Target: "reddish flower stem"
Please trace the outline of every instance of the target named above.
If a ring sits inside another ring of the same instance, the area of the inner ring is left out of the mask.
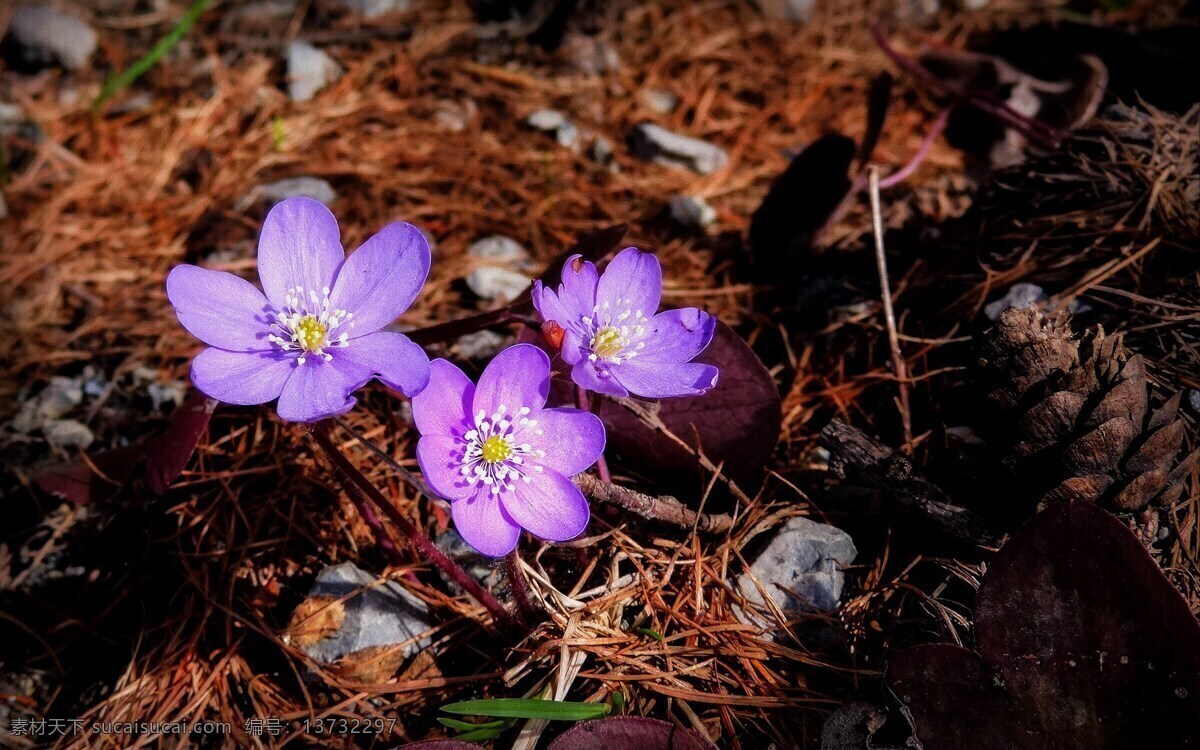
[[[476,580],[434,545],[430,539],[416,528],[338,449],[331,436],[327,422],[319,422],[308,428],[316,443],[332,464],[335,476],[375,534],[381,546],[387,550],[384,540],[395,548],[371,506],[381,510],[414,547],[419,557],[431,562],[484,606],[504,628],[521,628],[524,623],[504,606]],[[374,518],[374,526],[369,518]]]
[[[591,412],[593,411],[588,393],[582,386],[576,386],[576,398],[578,406],[581,410]],[[602,453],[596,463],[597,471],[601,480],[608,484],[612,484],[612,477],[604,455]]]

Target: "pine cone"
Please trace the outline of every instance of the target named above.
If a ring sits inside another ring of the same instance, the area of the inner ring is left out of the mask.
[[[1099,502],[1118,512],[1132,512],[1150,505],[1169,506],[1180,497],[1186,476],[1200,456],[1200,450],[1177,463],[1186,427],[1179,417],[1179,393],[1153,412],[1149,407],[1149,384],[1143,357],[1127,352],[1120,336],[1108,336],[1100,328],[1076,340],[1064,313],[1049,318],[1034,309],[1010,309],[1003,314],[998,325],[986,334],[978,347],[977,378],[997,418],[992,424],[1001,444],[1009,446],[1002,461],[1010,470],[1038,487],[1042,504],[1064,499],[1084,499]]]

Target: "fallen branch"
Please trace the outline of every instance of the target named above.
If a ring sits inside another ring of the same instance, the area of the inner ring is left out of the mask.
[[[606,482],[588,474],[579,474],[573,478],[574,483],[589,498],[616,506],[647,519],[657,520],[706,533],[724,533],[733,527],[733,517],[727,514],[704,514],[693,511],[673,496],[652,496]]]
[[[830,454],[830,470],[835,476],[879,490],[886,497],[922,515],[950,535],[975,544],[996,546],[997,538],[976,514],[952,502],[942,489],[925,478],[907,456],[880,443],[847,423],[835,419],[821,432],[820,443]]]

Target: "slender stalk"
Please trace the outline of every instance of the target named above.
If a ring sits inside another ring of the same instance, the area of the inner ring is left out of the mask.
[[[612,477],[603,452],[598,459],[596,464],[597,470],[601,480],[612,485]],[[576,386],[576,398],[578,406],[581,410],[590,412],[593,411],[587,391],[580,386]]]
[[[485,607],[499,623],[506,627],[520,627],[523,623],[456,563],[435,546],[429,538],[421,532],[372,484],[359,471],[339,450],[331,437],[327,423],[319,422],[309,429],[316,443],[332,464],[335,476],[360,511],[371,504],[383,512],[412,545],[420,557],[431,562]]]
[[[872,211],[875,254],[880,284],[883,309],[894,371],[899,391],[899,405],[905,439],[905,450],[911,450],[913,438],[908,386],[907,364],[901,352],[900,347],[887,266],[882,219],[878,171],[876,167],[872,166],[868,169],[870,205]]]
[[[917,151],[903,167],[879,181],[879,187],[884,189],[892,187],[902,182],[914,173],[927,156],[935,140],[944,130],[948,122],[952,108],[943,109],[931,125],[929,130]]]
[[[529,596],[528,584],[520,566],[519,547],[508,554],[505,558],[505,572],[510,582],[514,598],[519,610],[527,621],[532,622],[538,620],[538,611]]]

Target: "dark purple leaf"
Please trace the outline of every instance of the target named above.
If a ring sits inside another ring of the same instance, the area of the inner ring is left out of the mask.
[[[550,745],[549,750],[715,750],[715,746],[705,737],[695,730],[679,727],[669,722],[641,717],[626,716],[601,719],[580,723],[560,736]]]
[[[928,750],[1028,746],[1060,748],[1200,747],[1200,623],[1133,534],[1113,516],[1089,503],[1073,501],[1056,504],[1040,514],[999,551],[983,581],[976,606],[976,637],[980,656],[949,645],[918,648],[896,655],[890,661],[889,678],[894,690],[912,709],[919,737]]]
[[[420,741],[399,746],[396,750],[483,750],[484,746],[472,743],[450,739],[442,739],[440,740],[432,740]]]
[[[89,455],[87,460],[79,459],[53,465],[42,469],[33,474],[32,479],[36,486],[43,491],[78,505],[100,502],[110,499],[131,476],[138,462],[145,454],[144,444],[137,443],[125,447]]]
[[[702,396],[657,400],[659,417],[671,432],[692,446],[698,445],[714,464],[724,463],[724,472],[740,483],[751,484],[761,477],[777,441],[781,423],[781,401],[776,384],[764,365],[739,335],[723,323],[718,322],[712,343],[696,360],[717,366],[720,371],[717,387]],[[627,460],[651,470],[656,475],[692,481],[699,476],[698,463],[693,454],[668,438],[657,433],[626,408],[609,400],[604,400],[599,412],[608,430],[609,444]],[[645,402],[648,408],[654,408],[654,403]]]
[[[149,487],[156,494],[162,494],[186,467],[208,425],[217,402],[194,389],[182,405],[177,409],[165,434],[151,443],[147,458],[146,476]]]

